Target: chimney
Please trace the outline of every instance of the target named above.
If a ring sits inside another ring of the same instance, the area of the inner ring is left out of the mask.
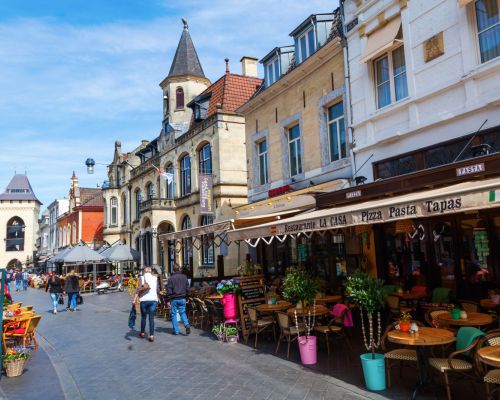
[[[253,57],[243,56],[240,61],[242,65],[242,75],[248,77],[253,77],[257,78],[258,76],[257,63],[258,59]]]

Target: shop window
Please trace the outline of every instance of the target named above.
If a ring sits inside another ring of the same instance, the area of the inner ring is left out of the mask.
[[[417,167],[416,160],[414,155],[410,155],[399,158],[378,163],[376,166],[377,174],[378,178],[384,179],[409,173],[417,171]]]
[[[404,46],[401,46],[396,49],[389,52],[375,61],[376,94],[377,98],[377,108],[381,108],[407,97],[408,95],[405,58],[404,53]]]
[[[435,264],[439,270],[440,278],[440,287],[448,288],[456,293],[456,281],[455,270],[456,260],[454,240],[454,229],[451,222],[440,222],[431,224],[432,229],[429,235],[434,247]]]
[[[345,130],[343,106],[343,101],[328,108],[328,120],[329,138],[330,160],[331,162],[342,159],[346,157],[346,147]]]
[[[468,219],[464,218],[461,222],[462,241],[461,246],[462,252],[464,273],[468,281],[473,285],[480,285],[491,280],[493,274],[490,253],[490,238],[487,231],[486,221],[481,218],[472,218]]]
[[[5,238],[6,246],[6,251],[24,251],[25,231],[25,223],[21,218],[17,217],[13,217],[7,222],[6,231],[6,240]]]
[[[263,140],[257,144],[259,164],[259,184],[262,185],[267,184],[269,180],[268,175],[268,157],[267,140]]]
[[[191,193],[191,182],[190,159],[189,155],[185,155],[180,162],[180,179],[181,183],[180,188],[181,196],[185,196]]]
[[[189,268],[190,266],[190,259],[191,259],[193,255],[193,251],[192,238],[184,238],[186,239],[182,239],[182,251],[183,263],[184,267]],[[181,224],[181,229],[184,230],[190,229],[192,226],[189,216],[185,216]]]
[[[205,265],[210,265],[210,266],[214,265],[214,234],[207,235],[201,235],[201,243],[202,241],[201,248],[202,264]],[[209,215],[203,215],[201,218],[201,226],[209,225],[213,223],[213,217]]]
[[[302,173],[302,164],[301,145],[300,128],[298,124],[288,129],[289,158],[290,164],[290,174],[292,177]]]
[[[110,211],[111,217],[110,224],[113,225],[117,225],[118,223],[118,202],[116,197],[112,197],[110,200]]]
[[[200,174],[204,174],[211,175],[212,173],[212,168],[211,147],[208,143],[203,146],[199,152],[199,172]]]
[[[478,39],[480,51],[481,61],[483,63],[500,56],[500,25],[499,0],[477,0],[475,3],[475,8]]]

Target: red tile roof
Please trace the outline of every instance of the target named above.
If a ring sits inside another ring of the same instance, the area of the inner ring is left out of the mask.
[[[211,93],[211,96],[206,118],[207,118],[213,115],[217,112],[217,103],[222,106],[221,112],[236,112],[236,110],[250,99],[255,92],[262,84],[263,80],[259,78],[244,76],[230,73],[226,73],[199,95]],[[191,127],[194,123],[194,117],[191,120]]]
[[[101,189],[95,188],[85,188],[81,187],[80,190],[80,205],[88,207],[104,207],[104,200]]]

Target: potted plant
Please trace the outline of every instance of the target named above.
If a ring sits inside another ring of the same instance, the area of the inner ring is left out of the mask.
[[[400,318],[399,317],[399,322],[400,330],[403,332],[409,332],[410,328],[411,320],[412,318],[410,313],[406,312],[402,312]]]
[[[228,320],[236,320],[238,316],[237,304],[236,297],[240,290],[240,286],[239,281],[234,279],[228,280],[222,280],[216,287],[217,292],[223,296],[221,302],[224,307],[224,317]]]
[[[6,353],[3,357],[3,365],[6,371],[6,375],[9,377],[16,377],[22,375],[24,367],[26,361],[30,356],[29,350],[23,347],[19,346],[15,346],[15,347],[7,349]]]
[[[235,327],[230,326],[225,328],[225,337],[227,342],[230,343],[236,343],[238,340],[239,335],[238,334],[238,329]]]
[[[358,272],[346,279],[346,292],[350,302],[358,306],[360,310],[361,324],[365,348],[371,353],[361,355],[362,364],[366,385],[369,390],[384,390],[386,386],[385,381],[385,370],[384,355],[374,352],[380,346],[381,332],[381,310],[384,304],[386,296],[383,289],[383,281],[370,276],[366,273]],[[375,337],[374,330],[374,317],[377,316],[377,337]],[[368,335],[366,331],[365,316],[368,324]]]
[[[283,297],[296,304],[300,308],[304,303],[309,304],[313,304],[314,299],[319,290],[319,283],[317,279],[311,276],[311,274],[302,268],[292,267],[287,270],[287,272],[283,282]]]
[[[224,339],[224,326],[221,322],[220,324],[215,324],[212,328],[212,334],[213,332],[219,341],[223,341]]]
[[[300,336],[299,329],[299,325],[297,315],[297,309],[294,313],[295,321],[295,325],[298,339],[297,341],[302,364],[306,365],[317,364],[317,340],[316,336],[312,336],[311,333],[314,327],[315,323],[315,312],[311,317],[311,306],[308,310],[307,318],[304,318],[305,334],[304,336]],[[314,312],[316,305],[315,300],[312,305],[312,309]]]

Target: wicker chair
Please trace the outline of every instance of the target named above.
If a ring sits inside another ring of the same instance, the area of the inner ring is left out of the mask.
[[[198,317],[196,321],[194,322],[196,327],[199,323],[200,329],[203,329],[203,326],[206,319],[207,321],[208,315],[208,310],[205,304],[200,298],[196,297],[193,299],[198,311]]]
[[[390,324],[386,329],[381,339],[381,348],[384,353],[384,357],[386,365],[387,377],[387,385],[389,389],[391,386],[391,370],[394,366],[393,361],[397,362],[399,365],[400,373],[400,377],[402,377],[402,372],[405,362],[412,363],[412,364],[417,362],[417,354],[415,349],[405,348],[400,348],[388,350],[386,346],[387,337],[389,332],[394,329],[395,324]],[[411,321],[417,323],[418,326],[423,326],[420,322],[416,321]]]
[[[496,393],[500,391],[500,386],[492,390],[491,385],[500,385],[500,369],[493,369],[489,370],[487,366],[476,356],[476,364],[480,375],[483,376],[483,381],[486,387],[487,400],[494,400]],[[490,332],[479,341],[478,348],[488,346],[500,346],[500,328]]]
[[[245,344],[249,343],[248,342],[249,335],[253,333],[255,334],[254,348],[257,348],[258,337],[259,333],[263,332],[267,330],[272,330],[274,337],[274,341],[276,342],[275,324],[274,320],[262,319],[258,318],[258,314],[255,308],[250,307],[246,310],[248,310],[249,319],[251,323],[251,326],[249,332],[245,338]]]
[[[19,324],[13,329],[4,329],[2,337],[2,341],[4,350],[6,350],[8,340],[13,340],[17,342],[22,341],[23,348],[32,343],[37,350],[38,346],[35,336],[36,329],[41,318],[41,314],[16,321]]]
[[[290,345],[292,341],[297,340],[298,336],[299,335],[305,332],[305,327],[300,325],[297,333],[297,327],[296,327],[290,323],[290,318],[287,313],[281,312],[276,312],[278,323],[280,330],[280,335],[275,352],[278,353],[281,341],[285,338],[288,344],[287,351],[287,360],[290,356]]]
[[[460,307],[468,313],[471,312],[480,312],[480,307],[479,303],[473,301],[465,300],[459,300]]]

